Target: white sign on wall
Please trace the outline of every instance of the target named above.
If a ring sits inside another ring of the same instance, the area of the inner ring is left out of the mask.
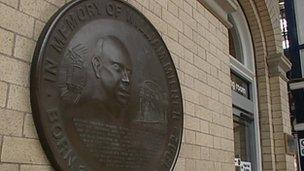
[[[233,81],[231,81],[231,86],[232,90],[244,96],[248,96],[247,95],[246,89],[237,83]]]
[[[251,168],[251,162],[241,161],[241,159],[239,158],[235,158],[234,163],[235,161],[235,166],[237,171],[252,171]]]
[[[251,163],[249,162],[242,162],[241,171],[252,171],[251,168]]]

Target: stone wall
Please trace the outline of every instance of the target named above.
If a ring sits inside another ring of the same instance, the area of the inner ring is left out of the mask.
[[[228,39],[228,29],[196,0],[127,0],[146,16],[158,30],[162,36],[171,54],[177,69],[182,88],[184,108],[184,136],[179,158],[175,170],[180,171],[234,171],[233,120],[232,116],[230,78],[230,69]],[[37,39],[44,25],[56,10],[65,4],[67,0],[0,0],[0,110],[0,170],[7,171],[36,171],[52,170],[38,139],[32,116],[29,97],[29,81],[31,60]],[[274,137],[281,134],[274,133],[272,123],[276,118],[272,117],[272,110],[277,111],[278,123],[284,122],[284,126],[279,132],[290,132],[290,127],[288,118],[286,91],[286,83],[280,77],[269,79],[267,64],[264,58],[257,58],[259,90],[266,90],[260,92],[259,97],[262,122],[265,126],[261,128],[266,133],[261,136],[267,153],[263,154],[264,166],[268,167],[267,155],[271,158],[270,165],[275,165],[274,144],[280,142],[274,141]],[[251,30],[256,41],[255,47],[260,49],[255,55],[265,55],[264,42],[259,40],[260,36],[258,30]],[[271,108],[270,90],[276,91],[279,100],[272,103],[279,103],[278,109]],[[248,14],[249,10],[244,12],[248,18],[257,16],[254,10]],[[284,163],[290,161],[290,156],[282,155],[283,160],[276,158]],[[256,24],[250,23],[253,27],[262,27],[260,22]],[[269,154],[266,147],[268,142],[270,145]],[[253,5],[248,1],[247,5]],[[275,45],[268,43],[270,47]],[[270,170],[276,167],[269,167]]]
[[[175,170],[181,171],[186,170],[218,170],[233,170],[233,142],[232,115],[230,91],[230,77],[227,29],[209,12],[196,0],[185,1],[181,0],[138,0],[129,2],[142,12],[160,32],[170,51],[176,66],[182,87],[185,117],[183,142],[179,158]],[[0,7],[0,81],[0,137],[1,159],[0,170],[51,170],[49,163],[40,145],[33,122],[29,98],[29,75],[31,61],[35,44],[44,24],[57,9],[66,3],[65,0],[0,0]]]

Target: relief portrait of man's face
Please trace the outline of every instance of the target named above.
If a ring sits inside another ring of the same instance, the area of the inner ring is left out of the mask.
[[[128,52],[126,48],[121,41],[116,38],[112,36],[109,36],[98,40],[95,53],[92,59],[92,65],[96,76],[98,87],[100,87],[100,91],[96,93],[101,93],[97,97],[102,99],[98,99],[105,103],[106,101],[111,102],[113,106],[120,107],[127,105],[130,95],[130,89],[132,69],[132,65],[130,57]]]
[[[89,48],[81,44],[71,47],[66,55],[67,62],[65,72],[65,78],[63,78],[63,85],[61,96],[64,101],[74,106],[70,108],[73,112],[71,113],[80,113],[79,109],[84,110],[93,110],[89,113],[99,113],[99,116],[103,115],[104,116],[111,115],[114,117],[119,117],[121,113],[127,106],[130,100],[131,93],[132,73],[133,68],[131,58],[128,50],[121,40],[114,36],[108,35],[96,39]]]

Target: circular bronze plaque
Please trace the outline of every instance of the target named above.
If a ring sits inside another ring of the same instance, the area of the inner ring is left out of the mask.
[[[35,124],[43,147],[53,166],[58,170],[85,171],[89,170],[112,171],[165,171],[172,170],[177,158],[180,146],[183,126],[183,112],[181,92],[177,74],[169,52],[157,31],[143,15],[127,3],[116,0],[76,0],[66,5],[55,14],[45,27],[38,41],[33,60],[31,75],[31,101]]]

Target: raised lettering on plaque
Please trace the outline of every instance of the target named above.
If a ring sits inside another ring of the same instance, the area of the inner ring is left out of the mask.
[[[173,170],[177,158],[181,141],[183,125],[183,112],[181,92],[176,70],[168,50],[158,32],[146,18],[133,7],[125,2],[117,0],[75,0],[61,8],[50,20],[46,25],[39,38],[32,63],[31,80],[31,101],[35,124],[43,147],[50,161],[56,170],[71,171],[166,171]]]

